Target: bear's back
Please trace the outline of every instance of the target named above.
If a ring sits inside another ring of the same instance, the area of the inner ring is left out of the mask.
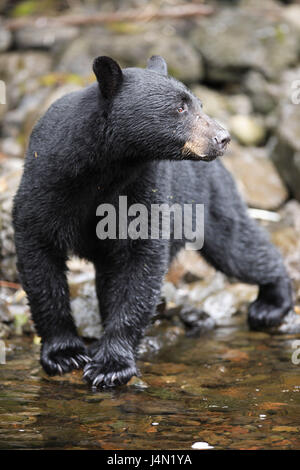
[[[65,154],[79,146],[81,139],[87,139],[93,123],[99,114],[98,88],[96,82],[87,88],[69,93],[54,102],[36,124],[33,129],[31,136],[27,153],[28,155],[33,153],[35,157],[39,155],[48,156],[53,154],[55,148],[55,154]]]

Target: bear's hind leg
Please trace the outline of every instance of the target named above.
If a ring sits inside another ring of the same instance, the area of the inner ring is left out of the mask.
[[[284,317],[293,307],[292,291],[291,282],[286,271],[281,255],[268,239],[266,233],[248,215],[246,206],[241,200],[231,176],[227,170],[219,163],[212,183],[213,189],[205,217],[205,235],[204,246],[201,253],[214,267],[228,275],[247,283],[259,285],[259,294],[257,299],[250,305],[248,313],[248,321],[251,329],[260,329],[277,326],[281,323]]]

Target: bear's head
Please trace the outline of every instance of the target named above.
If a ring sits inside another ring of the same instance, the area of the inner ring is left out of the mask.
[[[121,70],[120,66],[111,58],[103,56],[95,59],[93,69],[98,81],[102,102],[104,118],[108,121],[106,127],[109,131],[106,136],[108,149],[117,150],[127,157],[142,159],[199,160],[210,161],[223,154],[230,139],[229,132],[218,123],[203,112],[201,103],[184,84],[167,75],[167,64],[161,56],[153,56],[148,60],[147,69],[133,68],[128,68]]]

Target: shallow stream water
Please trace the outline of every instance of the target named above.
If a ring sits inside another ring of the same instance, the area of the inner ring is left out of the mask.
[[[140,362],[142,380],[133,380],[130,385],[112,391],[92,392],[81,379],[81,372],[77,371],[62,377],[50,378],[43,373],[39,364],[39,346],[34,343],[31,337],[7,340],[7,363],[0,366],[0,449],[11,449],[191,449],[192,445],[198,442],[206,443],[216,449],[300,449],[300,366],[292,362],[294,336],[271,336],[265,333],[249,332],[245,324],[220,328],[201,338],[180,338],[177,344],[165,348],[149,362]]]

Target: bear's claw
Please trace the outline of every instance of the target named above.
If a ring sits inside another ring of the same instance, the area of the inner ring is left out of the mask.
[[[83,376],[84,380],[91,384],[92,388],[96,389],[99,388],[109,388],[117,386],[126,384],[130,380],[132,376],[139,374],[135,366],[130,366],[121,368],[117,371],[109,372],[104,372],[103,364],[92,361],[85,366]]]
[[[43,368],[47,374],[51,376],[58,375],[62,375],[75,369],[81,369],[91,360],[86,351],[84,343],[78,338],[66,339],[60,341],[56,340],[52,342],[46,342],[42,345],[41,362]]]

